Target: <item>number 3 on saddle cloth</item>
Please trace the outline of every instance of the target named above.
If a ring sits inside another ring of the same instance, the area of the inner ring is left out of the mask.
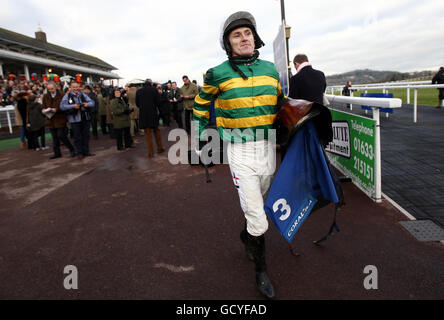
[[[330,164],[321,145],[313,120],[321,114],[323,106],[303,100],[289,100],[280,110],[277,119],[284,134],[278,132],[278,137],[284,137],[288,140],[279,142],[286,147],[286,153],[270,189],[264,208],[266,213],[274,223],[285,240],[290,243],[295,234],[311,212],[323,207],[330,203],[335,203],[334,221],[330,228],[329,233],[315,243],[323,241],[333,232],[333,228],[339,231],[336,222],[336,215],[338,208],[344,204],[342,188],[336,175]]]

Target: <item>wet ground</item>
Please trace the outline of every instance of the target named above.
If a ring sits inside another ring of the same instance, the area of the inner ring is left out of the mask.
[[[263,299],[255,288],[253,264],[247,259],[239,237],[244,221],[227,164],[210,167],[212,183],[205,183],[205,173],[201,166],[170,165],[166,152],[149,160],[143,136],[135,149],[118,153],[113,140],[101,135],[99,140],[92,140],[91,149],[97,155],[80,160],[70,158],[66,149],[63,158],[49,161],[50,151],[21,151],[16,148],[0,151],[0,299]],[[418,242],[398,222],[408,220],[387,202],[376,204],[350,183],[343,183],[347,205],[340,212],[337,220],[341,230],[318,247],[312,243],[329,229],[333,208],[328,207],[314,213],[309,217],[293,240],[293,248],[301,254],[297,257],[292,255],[288,245],[271,223],[266,235],[268,268],[279,299],[444,299],[444,245],[432,242]],[[75,265],[78,271],[78,290],[66,290],[63,285],[65,275],[63,271],[66,265]],[[369,265],[376,266],[378,273],[377,290],[366,290],[364,268]],[[167,140],[167,130],[162,128],[163,139]]]

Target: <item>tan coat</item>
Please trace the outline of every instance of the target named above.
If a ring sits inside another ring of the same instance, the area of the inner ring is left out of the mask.
[[[99,116],[105,115],[107,114],[106,110],[106,106],[107,102],[106,100],[100,92],[97,96],[98,102],[99,103],[98,110]]]
[[[127,95],[129,107],[134,109],[134,111],[130,114],[130,118],[131,120],[135,120],[139,118],[139,109],[136,104],[136,96],[137,88],[133,87],[132,87],[128,89]]]
[[[19,110],[18,112],[18,108],[17,103],[14,107],[15,119],[15,125],[18,126],[22,126],[23,124],[23,120],[21,116]]]
[[[183,98],[183,105],[185,110],[193,110],[194,101],[195,97],[199,94],[197,86],[193,83],[191,82],[187,84],[184,84],[180,89],[181,97],[189,96],[191,98],[187,99]]]
[[[112,117],[111,109],[110,106],[110,99],[108,95],[104,100],[105,100],[106,114],[106,123],[109,124],[113,124]]]

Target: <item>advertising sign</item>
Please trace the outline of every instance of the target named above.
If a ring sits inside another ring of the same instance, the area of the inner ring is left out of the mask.
[[[273,43],[274,55],[274,61],[276,68],[279,73],[281,86],[286,97],[289,93],[289,83],[287,53],[285,31],[285,26],[281,24],[278,34]]]
[[[333,141],[327,146],[326,150],[330,160],[335,167],[348,177],[352,179],[355,184],[370,197],[375,199],[376,195],[375,170],[375,131],[376,121],[371,119],[340,111],[330,109],[332,114],[333,124]]]

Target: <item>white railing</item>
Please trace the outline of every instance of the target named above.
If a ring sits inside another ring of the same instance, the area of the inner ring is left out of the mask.
[[[9,113],[10,111],[14,111],[14,106],[12,105],[7,105],[9,106],[1,107],[0,105],[0,112],[6,112],[8,125],[9,127],[9,131],[11,135],[13,132],[13,128],[10,114]],[[1,124],[0,126],[1,128]]]
[[[381,156],[380,133],[380,108],[399,108],[403,105],[401,99],[397,98],[374,98],[356,97],[352,97],[332,95],[325,95],[333,109],[335,103],[365,105],[371,107],[373,111],[373,119],[376,123],[375,130],[375,196],[376,202],[381,202],[382,191],[381,174]]]
[[[416,85],[431,84],[431,80],[424,80],[422,81],[410,81],[390,82],[378,83],[360,84],[356,84],[352,86],[355,88],[361,88],[374,89],[374,87],[388,86],[393,87],[391,86]],[[326,90],[331,92],[338,91],[342,91],[345,85],[338,85],[336,86],[328,86]]]
[[[414,89],[414,100],[413,104],[414,109],[413,116],[413,122],[416,123],[417,121],[417,91],[420,89],[437,88],[435,89],[444,88],[444,84],[437,84],[417,85],[413,85],[407,84],[409,85],[398,85],[388,86],[386,85],[374,87],[360,87],[354,86],[350,87],[351,91],[351,96],[353,96],[353,91],[362,91],[364,90],[366,94],[368,90],[382,90],[384,94],[387,93],[387,90],[398,89],[407,89],[407,103],[410,104],[410,89]]]
[[[355,87],[371,87],[388,86],[407,85],[415,85],[430,84],[431,82],[431,80],[425,80],[421,81],[408,81],[392,82],[378,83],[362,84],[352,85]]]

